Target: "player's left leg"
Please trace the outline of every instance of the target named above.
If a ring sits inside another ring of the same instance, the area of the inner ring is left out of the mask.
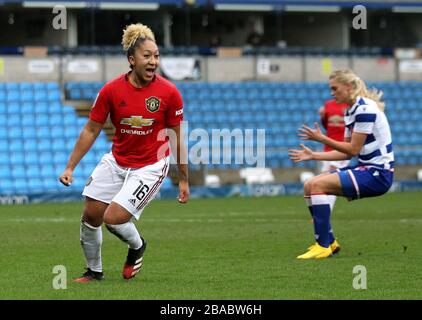
[[[333,254],[338,253],[340,250],[340,246],[334,235],[332,228],[330,224],[329,237],[329,241],[331,249]],[[310,184],[305,184],[305,202],[311,215],[312,219],[312,223],[314,222],[313,219],[313,209],[311,197],[309,194],[311,193],[311,190],[306,190],[310,188]],[[320,174],[317,179],[320,179],[325,176],[333,173],[335,171],[329,172],[325,171],[325,172]],[[315,242],[315,243],[311,245],[308,247],[308,251],[313,250],[318,243],[319,242]],[[332,213],[332,207],[330,201],[330,197],[337,197],[334,195],[327,195],[328,201],[329,205],[330,203],[330,209]],[[316,238],[316,234],[314,234],[315,239]]]
[[[126,261],[123,268],[123,278],[128,279],[133,277],[139,272],[143,262],[143,257],[147,243],[140,235],[134,223],[134,221],[139,219],[145,207],[155,196],[168,172],[169,163],[169,159],[165,158],[152,165],[131,171],[128,176],[124,185],[106,211],[104,217],[107,229],[128,244],[128,252]]]
[[[316,259],[325,258],[331,256],[333,252],[331,245],[333,242],[330,236],[330,231],[332,232],[330,221],[330,217],[331,211],[327,195],[329,194],[338,195],[342,194],[340,179],[336,173],[326,173],[311,179],[305,182],[305,196],[311,197],[310,198],[313,216],[315,237],[317,243],[311,247],[309,251],[302,255],[298,256],[298,259]]]
[[[106,212],[104,218],[106,224],[106,228],[113,234],[128,245],[128,254],[123,270],[123,276],[125,279],[129,279],[136,275],[140,270],[143,260],[143,255],[147,246],[147,242],[140,235],[133,221],[134,220],[133,215],[119,204],[115,202],[112,202]]]

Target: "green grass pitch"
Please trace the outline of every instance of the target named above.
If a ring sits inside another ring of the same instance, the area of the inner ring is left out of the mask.
[[[137,225],[148,244],[141,273],[129,282],[122,279],[121,270],[127,251],[126,245],[103,229],[103,264],[106,281],[84,284],[73,283],[71,279],[82,274],[85,265],[79,242],[79,223],[83,203],[0,206],[0,247],[1,257],[0,280],[0,299],[150,299],[169,300],[248,299],[258,300],[309,299],[422,299],[422,192],[408,193],[391,193],[377,198],[365,199],[348,203],[345,199],[338,199],[332,217],[332,225],[343,249],[335,257],[318,261],[303,261],[295,259],[313,242],[312,224],[302,196],[255,198],[202,199],[192,200],[186,205],[180,205],[174,200],[155,200],[147,208]],[[67,289],[54,289],[53,282],[57,274],[52,272],[55,265],[63,265],[66,269]],[[353,272],[354,267],[360,265],[366,267],[366,289],[354,289],[353,279],[364,274]]]

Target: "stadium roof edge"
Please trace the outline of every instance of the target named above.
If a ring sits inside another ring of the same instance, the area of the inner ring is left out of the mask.
[[[20,4],[26,7],[54,7],[54,5],[64,5],[65,7],[72,8],[98,7],[104,9],[157,9],[161,5],[173,5],[177,6],[190,5],[197,7],[206,6],[214,6],[216,9],[225,7],[234,10],[248,10],[252,10],[257,6],[264,11],[275,10],[287,10],[289,6],[299,8],[298,11],[305,11],[306,6],[312,9],[319,7],[323,7],[327,8],[332,7],[352,7],[358,5],[362,5],[369,8],[391,9],[397,7],[404,8],[394,12],[409,12],[414,8],[422,7],[422,0],[406,0],[402,1],[398,0],[365,0],[361,1],[357,0],[336,0],[332,1],[326,0],[145,0],[141,1],[135,0],[38,0],[0,0],[0,4]],[[304,10],[299,10],[301,6]]]

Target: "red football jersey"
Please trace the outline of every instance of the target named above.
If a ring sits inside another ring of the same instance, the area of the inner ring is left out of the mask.
[[[176,86],[159,75],[155,75],[154,79],[145,87],[137,88],[131,84],[128,78],[128,74],[124,74],[105,84],[98,94],[89,116],[91,120],[101,123],[105,122],[109,116],[116,129],[113,139],[112,152],[118,164],[123,167],[138,168],[152,164],[169,155],[168,138],[163,139],[162,134],[166,128],[178,126],[183,119],[183,102],[182,97]]]
[[[340,141],[344,141],[344,131],[345,127],[344,118],[344,112],[348,107],[346,103],[339,104],[334,100],[329,100],[324,103],[324,115],[322,118],[322,123],[326,129],[327,136],[335,140]],[[329,151],[334,150],[330,147],[326,145],[324,147],[324,151]]]

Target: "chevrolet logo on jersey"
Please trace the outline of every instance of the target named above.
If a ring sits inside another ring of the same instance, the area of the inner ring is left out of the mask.
[[[120,123],[120,124],[129,125],[134,128],[141,128],[145,126],[151,126],[153,123],[155,119],[144,118],[141,116],[132,116],[129,118],[123,118]]]

